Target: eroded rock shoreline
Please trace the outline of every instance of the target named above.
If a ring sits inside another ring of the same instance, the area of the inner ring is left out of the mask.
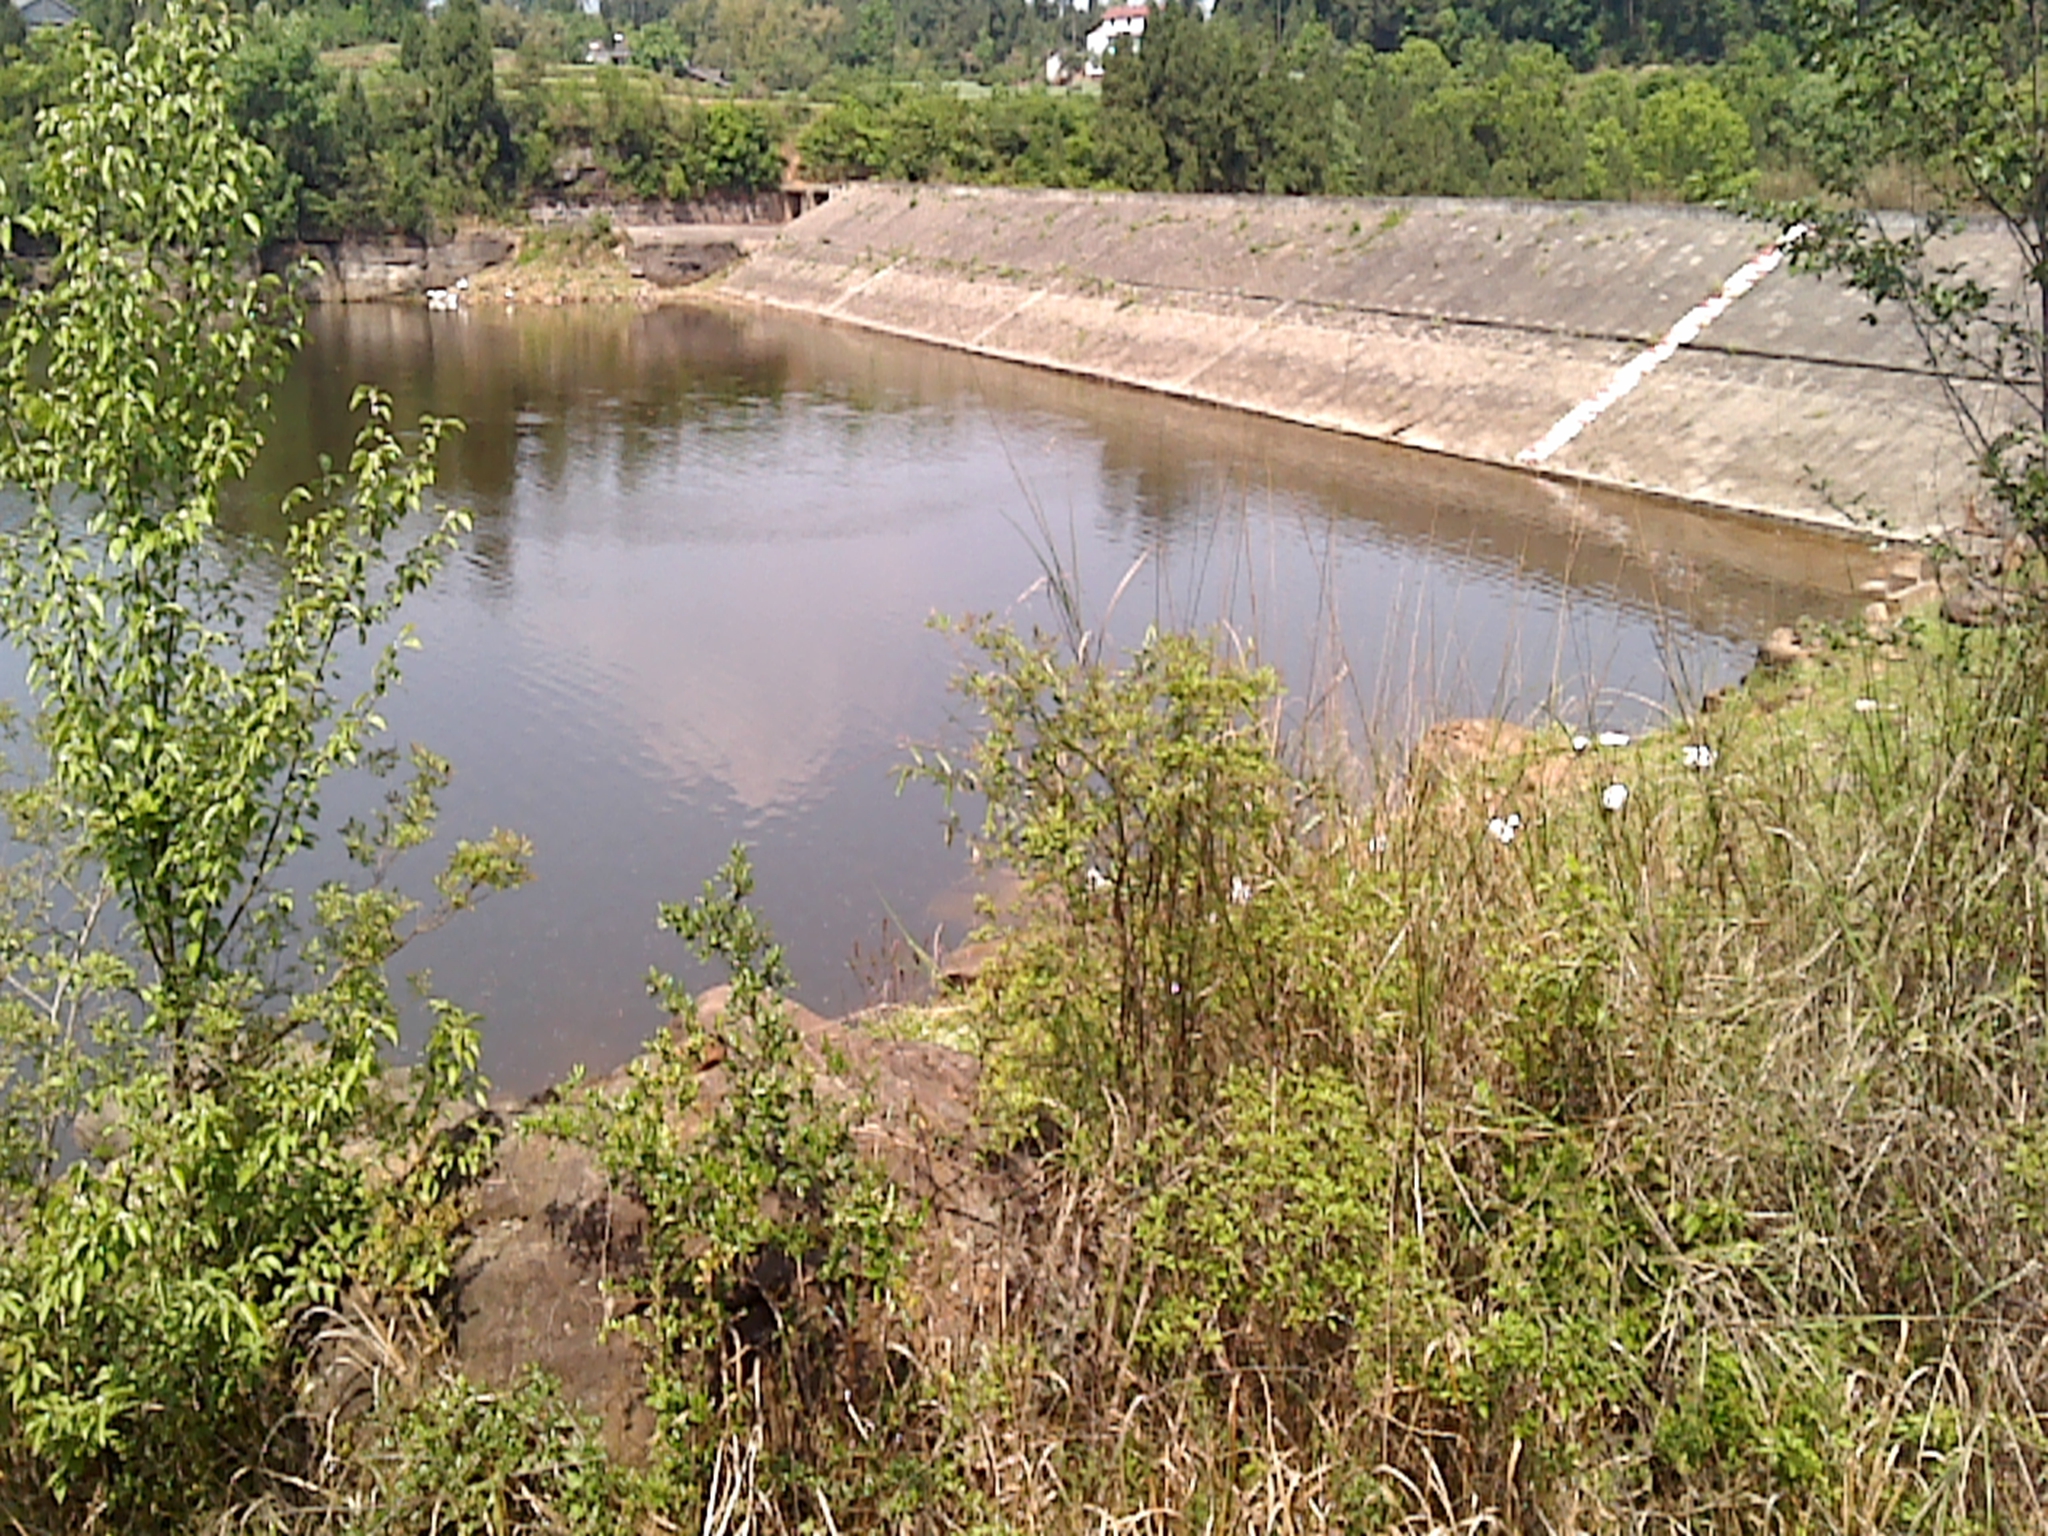
[[[507,1391],[535,1367],[556,1378],[567,1400],[599,1420],[609,1451],[631,1463],[644,1458],[654,1426],[646,1404],[645,1360],[637,1340],[616,1326],[634,1305],[634,1281],[641,1271],[648,1211],[612,1186],[591,1150],[537,1128],[532,1113],[553,1101],[552,1091],[523,1106],[500,1106],[490,1116],[503,1141],[472,1194],[446,1303],[451,1359],[473,1383]],[[1004,1270],[1024,1249],[1013,1240],[1031,1189],[1018,1160],[989,1159],[975,1115],[981,1064],[967,1053],[926,1041],[896,1038],[863,1026],[863,1016],[833,1021],[792,1003],[788,1011],[823,1102],[856,1110],[853,1136],[859,1154],[874,1161],[925,1218],[905,1293],[915,1298],[930,1333],[965,1343],[1006,1290]],[[714,1052],[699,1070],[691,1119],[710,1114],[732,1087],[728,1068]],[[632,1072],[630,1064],[579,1091],[617,1092]],[[707,1021],[722,1012],[729,990],[720,986],[698,1000]]]
[[[600,227],[612,232],[621,262],[613,275],[661,292],[704,281],[777,236],[791,217],[816,204],[824,193],[804,189],[676,202],[549,203],[532,207],[522,226],[480,226],[433,238],[410,235],[355,236],[281,244],[265,254],[271,270],[307,272],[301,292],[314,303],[355,303],[416,300],[433,290],[469,282],[480,297],[501,298],[509,285],[515,302],[524,287],[530,302],[570,297],[549,273],[520,270],[518,260],[533,237]],[[576,295],[608,299],[633,296],[630,288]]]

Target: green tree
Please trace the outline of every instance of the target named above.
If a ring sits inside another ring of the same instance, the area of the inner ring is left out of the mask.
[[[1830,190],[1845,202],[1783,210],[1812,231],[1802,248],[1807,264],[1832,267],[1877,302],[1899,305],[1911,315],[1977,453],[1991,493],[2017,524],[2038,533],[2048,528],[2048,93],[2041,88],[2048,49],[2048,0],[1795,0],[1791,10],[1812,41],[1813,58],[1838,84],[1832,146],[1820,163]],[[1920,168],[1932,183],[1940,205],[1910,229],[1867,213],[1867,171],[1891,161]],[[1985,210],[2008,240],[2016,281],[1963,267],[1947,245],[1965,210]]]
[[[389,887],[390,860],[425,839],[445,766],[426,756],[382,815],[344,835],[367,880],[323,887],[303,909],[278,876],[312,840],[335,776],[375,755],[379,700],[397,680],[396,607],[427,581],[466,523],[448,509],[403,543],[430,480],[437,424],[408,449],[375,397],[350,465],[291,498],[273,602],[252,604],[235,552],[214,534],[222,491],[255,457],[267,394],[298,335],[280,283],[254,274],[272,158],[234,128],[226,69],[236,38],[220,10],[173,1],[118,54],[81,36],[70,94],[42,115],[33,192],[19,221],[49,255],[34,284],[0,274],[0,479],[29,501],[0,544],[0,630],[25,656],[46,780],[10,801],[17,839],[50,846],[77,894],[56,902],[9,874],[0,937],[10,990],[0,1012],[0,1098],[10,1149],[0,1173],[0,1413],[52,1493],[100,1506],[115,1529],[177,1524],[261,1438],[288,1328],[350,1277],[433,1280],[436,1260],[405,1219],[443,1174],[430,1126],[451,1095],[475,1091],[475,1021],[441,1005],[418,1070],[404,1087],[384,1077],[399,1018],[385,970],[411,930],[522,876],[524,845],[508,835],[457,847],[430,913]],[[78,1156],[57,1156],[70,1126],[80,1127]]]
[[[367,143],[343,109],[341,88],[332,71],[322,66],[306,30],[265,17],[252,25],[227,65],[233,115],[238,128],[270,151],[271,173],[262,212],[265,231],[272,239],[340,232],[352,173],[366,153]]]
[[[1033,91],[995,94],[985,105],[990,145],[1001,166],[1000,179],[1018,185],[1066,186],[1085,185],[1092,177],[1095,163],[1094,130],[1098,107],[1094,98],[1080,93]]]
[[[1488,0],[1482,12],[1493,29],[1506,39],[1541,43],[1581,63],[1590,62],[1603,40],[1598,0]]]
[[[449,0],[427,35],[421,66],[439,172],[490,193],[503,193],[512,165],[509,125],[496,94],[491,53],[478,0]]]
[[[1760,33],[1732,52],[1712,73],[1715,86],[1748,124],[1758,164],[1779,169],[1814,169],[1823,157],[1822,147],[1838,117],[1835,99],[1837,82],[1827,75],[1803,67],[1798,46],[1791,38],[1775,33]]]
[[[34,126],[37,116],[59,83],[60,66],[49,57],[49,50],[31,45],[10,52],[0,48],[0,186],[12,189],[0,199],[0,216],[16,206],[26,194],[26,181],[35,159]]]
[[[1416,38],[1386,56],[1356,49],[1347,61],[1346,98],[1355,104],[1361,141],[1360,190],[1379,194],[1473,195],[1486,187],[1485,155],[1471,133],[1472,101],[1450,59],[1436,42]]]
[[[806,174],[821,179],[863,179],[881,174],[890,159],[892,137],[885,107],[878,102],[858,96],[834,103],[804,128],[798,139],[798,151]]]
[[[687,42],[671,20],[663,18],[636,29],[631,38],[634,60],[645,68],[679,77],[690,62]]]
[[[686,165],[692,190],[759,190],[780,186],[783,165],[772,123],[761,109],[722,100],[693,113]]]
[[[895,11],[889,0],[863,0],[848,37],[844,56],[847,63],[857,68],[888,70],[894,66],[897,43],[898,25]]]
[[[1254,186],[1260,149],[1256,94],[1261,74],[1260,52],[1228,18],[1206,22],[1187,4],[1163,4],[1149,20],[1142,47],[1110,59],[1103,90],[1103,137],[1106,154],[1126,185],[1190,192],[1241,191]]]
[[[1343,52],[1331,31],[1319,21],[1302,27],[1275,61],[1264,70],[1254,93],[1253,113],[1259,138],[1258,165],[1253,187],[1270,194],[1307,194],[1355,190],[1358,150],[1351,120],[1340,101]]]
[[[1471,95],[1469,131],[1486,164],[1484,190],[1492,195],[1567,198],[1582,195],[1585,148],[1567,99],[1573,78],[1569,63],[1556,51],[1543,43],[1521,43],[1497,49],[1469,50],[1478,56],[1460,67]]]
[[[1631,159],[1650,189],[1675,192],[1687,201],[1722,201],[1746,195],[1755,180],[1755,156],[1749,126],[1709,81],[1691,78],[1650,94],[1641,106]]]
[[[1579,78],[1573,92],[1572,109],[1584,141],[1583,186],[1590,198],[1626,200],[1633,196],[1642,178],[1636,152],[1636,131],[1641,115],[1639,76],[1632,70],[1603,69]]]

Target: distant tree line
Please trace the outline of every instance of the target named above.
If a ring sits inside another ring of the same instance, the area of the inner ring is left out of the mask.
[[[1800,47],[1771,0],[1218,0],[1210,17],[1184,2],[1163,5],[1141,46],[1112,59],[1100,93],[1036,89],[1047,51],[1074,57],[1094,14],[1041,0],[612,0],[594,17],[575,0],[449,0],[432,13],[410,0],[260,0],[231,63],[238,120],[277,155],[267,223],[279,237],[429,228],[562,195],[679,199],[776,185],[793,154],[808,175],[1211,191],[1715,199],[1739,194],[1775,172],[1797,185],[1827,181],[1829,81],[1800,67]],[[24,35],[0,31],[0,181],[20,195],[36,112],[62,92],[75,51],[60,34]],[[116,38],[136,25],[136,0],[80,0],[93,28]],[[626,36],[634,67],[577,68],[588,44]],[[735,87],[724,93],[684,81],[709,75]]]
[[[1076,8],[1065,0],[613,0],[606,11],[631,26],[665,26],[687,54],[776,90],[835,88],[861,78],[971,79],[1008,84],[1030,73],[1050,50],[1076,51],[1106,0]],[[1789,33],[1798,10],[1786,0],[1306,0],[1215,0],[1214,17],[1271,42],[1284,43],[1310,27],[1321,27],[1339,42],[1392,52],[1416,37],[1433,41],[1455,58],[1472,44],[1534,42],[1554,49],[1578,70],[1614,64],[1717,63],[1759,35]]]
[[[274,13],[265,8],[247,22],[228,68],[238,124],[273,151],[275,169],[262,204],[274,238],[314,238],[352,232],[425,232],[466,215],[502,213],[538,198],[561,195],[571,177],[610,196],[676,199],[776,186],[783,175],[784,115],[764,104],[682,97],[642,70],[551,70],[575,34],[557,28],[547,54],[520,54],[500,88],[491,13],[476,0],[449,0],[430,16],[407,6],[391,13],[376,0],[361,10]],[[36,112],[62,93],[74,51],[60,33],[0,46],[0,182],[16,197],[24,186]],[[323,49],[362,40],[386,43],[381,62],[342,68],[322,61]],[[350,29],[393,34],[357,39]]]
[[[1392,52],[1413,37],[1426,37],[1452,49],[1467,41],[1539,42],[1559,51],[1580,69],[1600,63],[1716,62],[1759,33],[1793,26],[1797,9],[1774,0],[1478,0],[1456,5],[1440,0],[1216,0],[1215,13],[1282,39],[1314,23],[1324,26],[1339,40]]]
[[[1781,37],[1756,32],[1716,64],[1581,70],[1547,42],[1506,42],[1486,31],[1448,46],[1432,37],[1409,36],[1392,50],[1342,39],[1320,18],[1279,37],[1226,11],[1207,21],[1183,5],[1167,5],[1152,20],[1141,47],[1110,59],[1100,99],[1056,93],[1001,93],[982,98],[904,89],[850,93],[817,118],[799,139],[804,165],[815,175],[1266,193],[1716,199],[1740,196],[1768,169],[1795,178],[1826,154],[1830,85],[1799,68],[1795,48]]]

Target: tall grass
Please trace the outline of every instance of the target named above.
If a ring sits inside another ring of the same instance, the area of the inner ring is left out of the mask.
[[[1124,657],[984,625],[968,692],[985,717],[977,744],[929,773],[988,799],[987,849],[1015,865],[1027,890],[969,1007],[985,1065],[982,1127],[964,1147],[927,1142],[943,1190],[890,1307],[794,1309],[783,1334],[688,1291],[694,1202],[653,1202],[688,1321],[705,1361],[671,1360],[676,1379],[747,1384],[668,1424],[663,1479],[610,1467],[543,1396],[508,1420],[495,1402],[428,1392],[324,1507],[321,1530],[410,1530],[455,1507],[432,1426],[474,1423],[463,1449],[502,1444],[497,1511],[464,1528],[1077,1533],[1424,1531],[2011,1532],[2047,1529],[2048,1239],[2048,930],[2048,630],[2033,621],[2000,633],[1856,636],[1627,748],[1506,734],[1476,755],[1427,737],[1404,778],[1348,793],[1265,675],[1220,640],[1153,634]],[[643,1149],[674,1130],[658,1116],[605,1132]]]
[[[1045,646],[984,634],[989,668],[972,687],[992,722],[970,780],[996,803],[989,833],[1040,894],[983,1003],[992,1077],[1014,1128],[1047,1146],[1040,1199],[1062,1215],[1019,1241],[1044,1282],[1002,1332],[1002,1441],[1037,1445],[1057,1484],[1029,1495],[982,1449],[979,1486],[1009,1523],[1032,1529],[1335,1529],[1492,1524],[1515,1529],[2038,1529],[2048,1311],[2040,1264],[2048,1143],[2036,1106],[2044,1086],[2042,826],[2048,684],[2039,634],[1852,639],[1792,677],[1762,679],[1723,709],[1620,751],[1552,743],[1466,762],[1431,757],[1394,802],[1348,806],[1295,772],[1265,681],[1194,641],[1150,642],[1232,687],[1229,722],[1186,732],[1147,649],[1125,670],[1059,667]],[[1126,775],[1127,750],[1172,782]]]

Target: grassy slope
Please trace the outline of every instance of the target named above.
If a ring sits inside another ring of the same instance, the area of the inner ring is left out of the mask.
[[[1202,920],[1238,927],[1206,985],[1246,1006],[1198,1027],[1231,1042],[1189,1106],[1147,1108],[1137,1056],[1181,1048],[1168,1018],[1130,1036],[1117,1112],[1106,1118],[1060,1074],[1071,1041],[1043,1020],[1096,987],[1094,1030],[1119,1034],[1115,975],[1143,924],[1071,901],[1017,942],[984,1025],[1011,1102],[1065,1121],[1064,1200],[1092,1220],[1083,1303],[1106,1350],[1080,1360],[1061,1350],[1056,1309],[996,1376],[1006,1445],[1031,1445],[1061,1473],[1024,1529],[1087,1529],[1077,1506],[1177,1511],[1161,1528],[1302,1529],[1456,1524],[1487,1512],[1532,1527],[1883,1530],[1921,1519],[1952,1528],[2039,1528],[2041,1372],[2042,1086],[2044,694],[2035,636],[1973,634],[1916,622],[1881,640],[1849,633],[1797,668],[1761,673],[1712,712],[1623,748],[1574,751],[1562,734],[1424,771],[1399,807],[1228,855],[1257,893]],[[987,1370],[953,1379],[974,1396],[993,1391]],[[1002,1486],[1001,1468],[983,1455],[981,1490]],[[1487,824],[1520,815],[1510,843]],[[1240,996],[1232,970],[1266,977]],[[1048,1373],[1073,1389],[1048,1405]]]
[[[988,1063],[979,1168],[1009,1191],[997,1227],[938,1220],[914,1285],[878,1309],[825,1286],[802,1354],[729,1347],[725,1376],[685,1353],[658,1373],[674,1385],[734,1381],[645,1473],[621,1473],[541,1395],[477,1399],[450,1385],[356,1433],[365,1454],[336,1471],[333,1502],[411,1528],[452,1507],[458,1477],[499,1488],[506,1529],[711,1528],[749,1513],[767,1529],[941,1531],[2040,1530],[2048,1132],[2043,1126],[2048,673],[2039,629],[1966,633],[1916,620],[1881,638],[1842,633],[1805,663],[1761,673],[1709,712],[1626,746],[1574,748],[1561,731],[1479,754],[1429,753],[1398,796],[1353,805],[1281,768],[1262,681],[1169,641],[1162,666],[1090,673],[996,641],[982,687],[999,732],[979,764],[992,783],[1034,786],[1012,844],[1037,892],[971,1002],[932,1021]]]

